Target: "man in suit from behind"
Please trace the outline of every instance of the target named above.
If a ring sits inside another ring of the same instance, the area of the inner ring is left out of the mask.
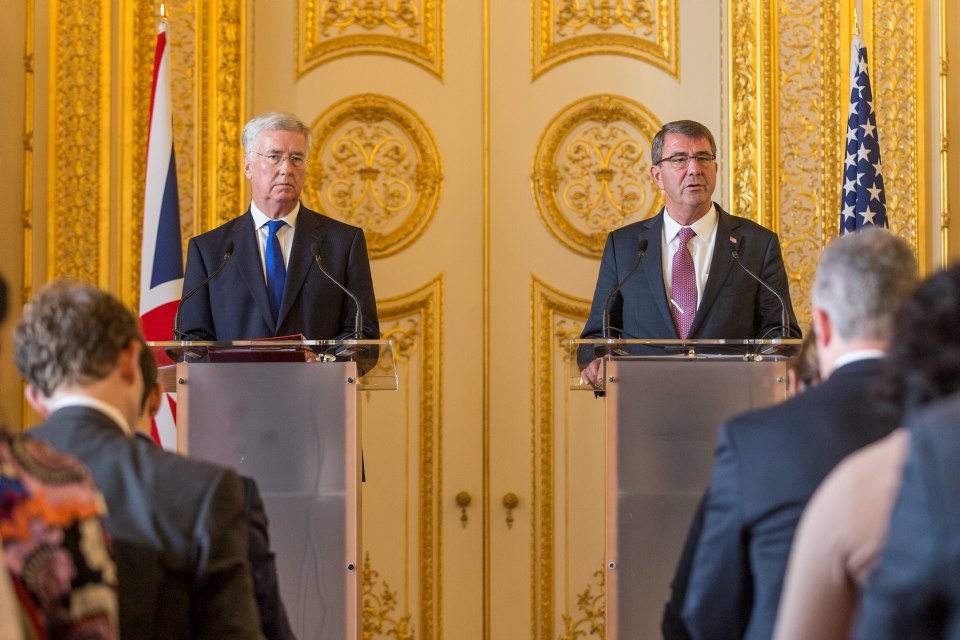
[[[311,134],[306,124],[290,113],[273,112],[260,115],[249,121],[243,129],[244,173],[251,183],[252,201],[246,213],[190,240],[184,278],[184,298],[181,305],[182,333],[175,339],[216,340],[238,340],[302,334],[309,339],[378,339],[379,333],[375,299],[363,230],[309,210],[301,204],[300,197],[306,176]],[[330,276],[357,296],[362,312],[362,327],[356,327],[356,304],[316,266],[317,255]],[[223,266],[223,270],[187,299],[187,295]]]
[[[244,490],[240,478],[231,470],[169,453],[135,438],[133,428],[139,414],[144,387],[138,359],[142,344],[138,319],[113,296],[87,285],[57,281],[41,289],[27,306],[15,331],[15,364],[27,383],[26,398],[46,421],[28,433],[60,450],[74,455],[88,467],[107,504],[118,574],[120,631],[123,638],[260,638],[260,627],[247,558],[247,527],[244,517]]]
[[[665,195],[665,206],[656,216],[612,231],[607,237],[589,317],[580,338],[617,337],[647,339],[742,339],[766,337],[802,337],[791,304],[787,278],[777,235],[749,219],[728,214],[712,200],[717,178],[716,143],[709,129],[696,121],[682,120],[664,124],[653,140],[651,176]],[[586,349],[579,356],[583,379],[597,385],[600,361]],[[733,252],[737,251],[743,265],[781,295],[786,309],[787,328],[782,326],[783,307],[774,295],[735,263]],[[609,297],[611,336],[604,336],[604,308]],[[638,270],[623,283],[638,263],[640,247],[647,246]],[[610,298],[620,282],[623,288]]]
[[[266,640],[295,640],[280,592],[274,552],[270,548],[268,517],[257,484],[252,477],[241,476],[245,491],[244,512],[249,531],[248,546],[248,559],[251,567],[253,584],[261,623],[261,630]],[[140,366],[144,381],[144,393],[141,403],[141,411],[136,426],[136,437],[152,445],[160,446],[152,437],[152,421],[158,412],[163,401],[163,385],[158,379],[158,369],[156,360],[149,348],[142,348],[140,356]],[[197,460],[196,464],[205,464]]]
[[[813,284],[813,318],[822,383],[779,405],[737,416],[721,426],[712,478],[690,533],[674,584],[673,598],[665,611],[664,629],[676,629],[678,611],[688,635],[695,639],[771,638],[790,548],[801,513],[821,480],[848,454],[887,435],[898,426],[898,415],[879,409],[868,391],[880,372],[881,360],[891,339],[893,317],[917,284],[917,265],[908,243],[886,231],[873,230],[835,240],[825,249]]]

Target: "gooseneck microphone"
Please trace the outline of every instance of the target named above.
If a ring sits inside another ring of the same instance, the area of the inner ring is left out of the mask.
[[[354,303],[356,308],[355,319],[355,339],[362,340],[362,313],[360,303],[357,297],[348,289],[323,268],[320,250],[316,241],[310,244],[310,250],[318,267],[323,274],[325,276],[351,298]]]
[[[629,273],[620,281],[616,287],[607,297],[604,304],[602,323],[602,336],[606,339],[610,338],[610,303],[615,296],[632,276],[636,273],[639,268],[648,245],[648,240],[644,238],[639,240],[637,261]]]
[[[781,337],[786,338],[791,337],[792,329],[787,323],[787,311],[785,303],[781,295],[773,288],[744,265],[740,259],[738,248],[737,239],[733,237],[729,237],[729,243],[730,251],[737,264],[749,275],[756,281],[775,296],[781,307]]]
[[[216,270],[187,293],[181,300],[176,313],[174,323],[174,340],[183,340],[182,321],[181,310],[186,301],[209,283],[215,277],[223,271],[232,255],[235,247],[234,243],[231,240],[226,246],[224,253],[222,264]]]

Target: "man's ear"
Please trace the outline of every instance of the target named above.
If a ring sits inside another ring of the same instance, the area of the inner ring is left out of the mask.
[[[661,170],[660,166],[656,165],[652,165],[650,168],[650,173],[658,187],[662,190],[664,187],[663,183],[661,179]]]
[[[29,383],[24,390],[24,396],[30,406],[40,415],[45,419],[49,416],[50,412],[46,404],[46,398],[41,392],[31,385]]]
[[[140,368],[139,357],[142,346],[139,340],[135,339],[131,339],[127,346],[121,352],[118,359],[117,369],[123,380],[131,384],[135,384]]]
[[[812,316],[817,348],[819,352],[831,345],[832,341],[832,324],[829,317],[825,311],[817,307],[812,307]]]
[[[160,409],[163,398],[163,385],[159,381],[156,382],[147,399],[147,412],[151,419],[156,416]]]

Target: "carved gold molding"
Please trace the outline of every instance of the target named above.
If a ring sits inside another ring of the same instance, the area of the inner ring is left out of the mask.
[[[926,264],[925,218],[922,206],[926,169],[924,161],[923,65],[922,34],[923,13],[918,3],[887,0],[872,0],[868,16],[872,26],[871,51],[873,63],[871,69],[888,214],[891,230],[909,241],[914,248],[921,266]]]
[[[211,3],[194,0],[168,0],[165,5],[168,22],[168,42],[171,58],[171,95],[183,250],[189,238],[239,215],[244,210],[242,172],[239,155],[241,130],[244,123],[245,67],[245,0],[217,0]],[[151,0],[126,0],[120,12],[125,23],[120,36],[122,92],[119,123],[120,136],[119,161],[123,189],[120,195],[120,285],[121,297],[136,309],[139,303],[139,282],[146,151],[154,53],[158,26],[157,4]]]
[[[378,300],[378,310],[382,339],[393,340],[396,364],[400,378],[400,393],[405,395],[404,406],[417,408],[404,417],[407,433],[418,435],[419,453],[418,493],[419,499],[418,543],[420,556],[412,563],[419,572],[419,622],[420,638],[427,640],[442,638],[441,582],[441,535],[439,505],[441,494],[442,408],[442,388],[440,374],[442,355],[443,275],[416,290],[399,296]],[[377,400],[367,392],[365,402]]]
[[[678,0],[532,0],[533,42],[533,64],[532,75],[534,79],[553,67],[583,56],[603,54],[623,55],[643,61],[663,70],[675,78],[679,78],[679,49]]]
[[[532,536],[532,593],[534,629],[533,638],[554,638],[555,586],[555,533],[558,508],[554,502],[557,454],[555,445],[562,425],[569,421],[567,415],[557,415],[555,410],[558,394],[563,398],[567,397],[565,384],[569,355],[565,345],[567,341],[579,336],[590,309],[590,300],[571,296],[551,287],[537,277],[532,275],[533,381],[533,456],[534,484]],[[570,616],[571,611],[565,611],[563,616]]]
[[[368,54],[393,56],[422,67],[443,81],[443,0],[299,0],[297,22],[297,77],[322,64],[347,55]]]
[[[110,217],[110,131],[112,112],[110,85],[112,10],[110,1],[77,3],[51,0],[49,117],[48,250],[47,277],[68,276],[102,287],[109,285]]]
[[[566,613],[562,617],[565,627],[565,631],[558,640],[576,640],[590,636],[605,638],[605,603],[606,599],[605,586],[605,580],[606,570],[602,568],[595,573],[597,592],[593,591],[593,585],[589,585],[577,596],[577,609],[580,616],[576,617]]]
[[[663,204],[662,195],[649,175],[651,142],[662,124],[641,104],[620,96],[601,95],[586,97],[568,106],[551,121],[541,138],[534,160],[532,182],[534,197],[541,216],[554,236],[574,252],[590,257],[599,257],[608,232],[628,222],[646,218],[656,213]]]
[[[370,258],[386,257],[403,249],[416,240],[429,223],[438,205],[443,180],[440,155],[431,133],[424,122],[408,107],[388,97],[372,94],[365,94],[345,99],[333,105],[315,121],[312,127],[314,139],[310,154],[311,167],[304,188],[308,203],[325,214],[361,227],[365,230]]]
[[[364,555],[361,585],[362,613],[362,640],[371,640],[377,637],[391,636],[397,640],[413,640],[415,635],[410,623],[410,613],[398,617],[394,612],[398,606],[396,590],[390,590],[390,585],[384,580],[382,584],[382,590],[378,592],[379,574],[372,566],[369,552]]]
[[[940,142],[939,149],[940,171],[939,179],[940,185],[940,266],[945,267],[949,261],[949,229],[951,222],[949,203],[949,188],[950,184],[948,168],[949,134],[948,121],[948,72],[947,17],[946,0],[940,0],[938,8],[939,26],[939,82],[938,86],[939,108],[939,122]]]

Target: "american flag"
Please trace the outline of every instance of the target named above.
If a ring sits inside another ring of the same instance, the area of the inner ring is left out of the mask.
[[[173,322],[181,295],[183,279],[183,269],[179,205],[173,138],[170,85],[170,58],[166,34],[167,22],[162,20],[160,26],[155,53],[146,167],[140,297],[140,316],[143,335],[149,341],[173,339]],[[154,419],[152,433],[155,440],[166,449],[176,449],[175,399],[172,394],[166,394],[160,410]],[[165,355],[157,354],[160,365],[171,363]]]
[[[870,226],[888,227],[883,177],[881,171],[881,161],[873,99],[868,72],[866,48],[860,36],[855,34],[852,42],[850,84],[850,103],[846,136],[842,209],[840,220],[840,235]]]

